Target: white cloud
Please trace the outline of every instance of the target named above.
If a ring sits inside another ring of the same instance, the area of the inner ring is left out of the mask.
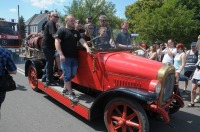
[[[16,10],[18,9],[12,8],[10,9],[9,10],[9,11],[14,13],[18,11]]]
[[[27,0],[25,1],[32,3],[30,4],[36,7],[42,8],[46,8],[51,5],[55,4],[58,5],[63,3],[68,0]]]

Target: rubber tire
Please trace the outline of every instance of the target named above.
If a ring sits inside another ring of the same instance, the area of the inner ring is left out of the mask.
[[[146,113],[143,108],[142,108],[140,104],[139,104],[135,101],[130,99],[122,98],[117,98],[112,100],[106,105],[104,113],[104,121],[107,128],[108,132],[115,132],[113,123],[111,117],[108,117],[110,113],[110,112],[112,113],[112,109],[114,112],[114,108],[111,107],[113,106],[117,106],[117,104],[121,104],[125,106],[126,104],[129,108],[129,110],[134,110],[133,113],[136,113],[136,116],[139,121],[138,121],[141,128],[140,130],[138,129],[139,132],[149,132],[149,123]],[[122,132],[126,132],[125,131],[122,130]],[[111,119],[109,122],[109,118]],[[131,131],[126,129],[127,131]],[[113,114],[111,114],[112,117]],[[132,122],[131,119],[130,121]],[[109,111],[110,109],[111,111]],[[126,113],[127,115],[127,112]]]
[[[38,91],[39,90],[38,85],[38,80],[37,73],[36,69],[33,64],[31,64],[28,69],[28,79],[30,86],[34,91]]]

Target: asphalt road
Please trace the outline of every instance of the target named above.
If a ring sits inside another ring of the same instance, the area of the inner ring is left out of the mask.
[[[8,92],[5,100],[2,105],[0,125],[0,132],[93,132],[97,131],[99,132],[106,131],[105,124],[104,126],[103,118],[95,120],[91,122],[86,120],[66,107],[55,100],[49,96],[42,92],[34,92],[30,87],[28,83],[27,79],[24,75],[24,61],[20,62],[16,62],[18,68],[18,74],[13,76],[17,83],[17,90],[12,92]],[[187,108],[186,106],[176,113],[171,116],[170,125],[164,124],[165,123],[158,119],[149,119],[150,125],[150,132],[190,132],[188,131],[196,132],[200,132],[200,102],[193,108]],[[182,94],[185,104],[187,105],[190,99],[189,100],[190,95],[189,90],[190,92],[191,83],[188,87],[188,93]],[[183,84],[182,82],[180,86],[182,88]]]

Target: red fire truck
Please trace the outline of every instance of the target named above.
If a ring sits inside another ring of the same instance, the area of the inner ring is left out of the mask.
[[[12,51],[13,57],[14,57],[19,55],[21,51],[21,35],[19,34],[18,23],[14,22],[6,21],[3,19],[1,19],[0,22],[0,45],[4,48],[8,49],[11,53]]]
[[[93,51],[93,55],[88,55],[85,49],[80,46],[78,50],[78,61],[79,65],[77,73],[73,80],[73,91],[79,99],[78,103],[72,102],[67,95],[62,95],[62,85],[54,86],[46,86],[41,80],[45,64],[45,60],[37,56],[26,61],[25,66],[25,74],[28,78],[29,84],[34,91],[41,90],[47,94],[60,102],[67,107],[88,120],[98,119],[98,117],[103,117],[108,131],[111,132],[130,132],[134,131],[141,132],[149,132],[149,124],[148,115],[156,115],[161,116],[165,123],[169,123],[170,119],[169,115],[174,113],[184,106],[183,101],[178,92],[178,86],[175,82],[175,70],[173,66],[161,64],[162,63],[135,55],[128,49],[121,49],[116,46],[104,49],[100,43],[94,39],[102,39],[98,36],[93,39],[94,41],[91,48]],[[40,41],[36,41],[35,45],[40,45]],[[41,52],[39,49],[37,52]],[[58,79],[58,81],[63,81]]]

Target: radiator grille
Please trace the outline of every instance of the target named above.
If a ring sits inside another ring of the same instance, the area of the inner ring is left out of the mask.
[[[162,98],[163,102],[165,102],[172,96],[173,92],[175,77],[175,75],[173,74],[169,74],[166,78],[164,88],[163,100]]]

